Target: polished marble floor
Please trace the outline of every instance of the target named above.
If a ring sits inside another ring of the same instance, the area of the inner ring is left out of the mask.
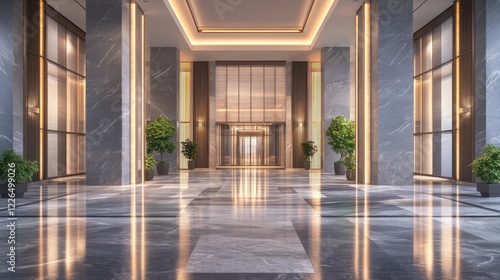
[[[305,171],[249,170],[194,171],[158,177],[149,184],[133,186],[85,186],[84,178],[71,178],[39,184],[32,184],[24,199],[17,199],[16,256],[16,273],[7,271],[7,199],[0,200],[0,279],[229,279],[500,279],[500,198],[482,198],[472,185],[456,185],[446,181],[417,178],[414,186],[370,186],[348,183],[340,176]]]

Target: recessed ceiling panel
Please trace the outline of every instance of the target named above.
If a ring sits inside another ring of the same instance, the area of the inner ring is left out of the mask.
[[[185,0],[190,10],[195,25],[199,32],[302,32],[307,22],[314,4],[314,0],[212,0]]]

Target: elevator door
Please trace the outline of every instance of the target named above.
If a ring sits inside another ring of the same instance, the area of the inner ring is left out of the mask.
[[[238,135],[238,160],[240,166],[259,166],[263,165],[263,158],[264,154],[263,149],[263,138],[262,134],[245,134],[247,133]]]

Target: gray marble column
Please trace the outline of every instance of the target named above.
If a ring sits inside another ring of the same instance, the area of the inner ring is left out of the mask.
[[[105,1],[88,1],[86,6],[87,10],[86,15],[86,57],[87,61],[86,106],[86,179],[87,185],[121,185],[130,183],[130,52],[130,5],[128,0],[107,0]]]
[[[413,57],[413,0],[398,0],[394,1],[372,0],[370,6],[371,28],[371,122],[370,126],[371,132],[371,183],[382,185],[412,185],[414,168],[413,121]]]
[[[350,47],[324,47],[321,52],[322,76],[323,105],[324,123],[324,132],[328,128],[333,118],[342,115],[350,119]],[[339,160],[340,156],[334,153],[329,145],[326,135],[324,135],[324,155],[323,170],[326,172],[334,172],[334,162]]]
[[[13,149],[18,153],[23,154],[23,112],[24,108],[23,89],[24,38],[23,21],[23,1],[10,0],[2,1],[2,7],[0,10],[0,108],[0,152],[7,149]]]
[[[476,156],[479,156],[485,144],[490,144],[500,146],[500,47],[500,19],[498,16],[500,13],[500,1],[480,0],[476,0],[475,15],[476,26],[475,41],[475,126]]]
[[[150,120],[154,120],[157,116],[162,116],[170,119],[177,128],[178,112],[179,77],[180,61],[180,57],[179,50],[174,47],[150,47],[150,100],[149,111]],[[177,138],[177,131],[173,138],[177,143],[176,151],[171,154],[167,154],[164,160],[170,163],[170,171],[177,171],[178,167],[177,158],[177,151],[179,142]]]

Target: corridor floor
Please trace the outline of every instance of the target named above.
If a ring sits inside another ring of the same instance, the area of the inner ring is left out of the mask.
[[[472,185],[453,185],[445,181],[418,179],[413,186],[376,186],[349,184],[342,176],[302,171],[242,169],[238,170],[194,171],[155,177],[155,181],[135,186],[86,186],[84,177],[61,179],[41,184],[32,184],[24,199],[16,199],[16,273],[8,271],[7,259],[9,234],[7,200],[2,198],[0,206],[0,279],[177,279],[181,280],[210,279],[218,280],[257,279],[500,279],[500,198],[482,198]]]

